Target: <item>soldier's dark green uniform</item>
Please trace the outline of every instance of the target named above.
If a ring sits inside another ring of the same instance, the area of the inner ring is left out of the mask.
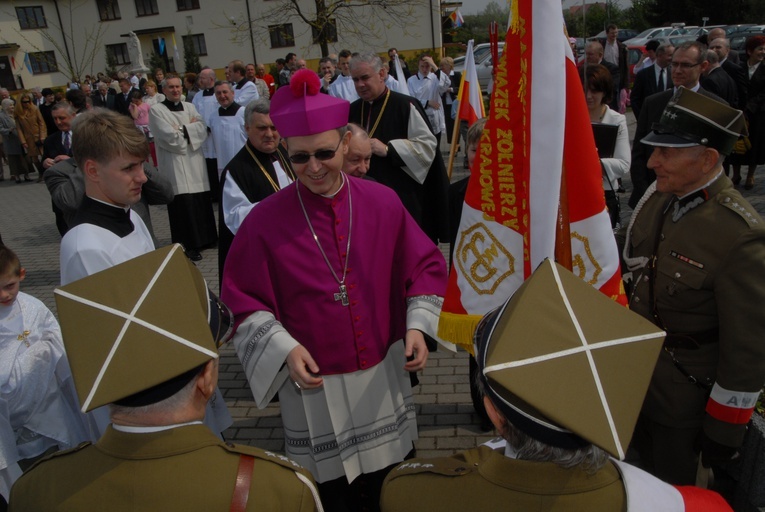
[[[507,457],[501,452],[482,446],[447,458],[429,459],[414,459],[401,464],[390,473],[383,488],[381,507],[384,512],[468,510],[526,510],[569,511],[575,510],[622,511],[626,509],[624,485],[614,464],[608,464],[592,476],[579,468],[567,469],[555,464],[518,460]]]
[[[657,175],[671,174],[665,183],[637,209],[628,241],[632,261],[642,260],[642,268],[633,270],[634,286],[629,307],[668,332],[664,349],[659,357],[633,440],[645,464],[656,475],[674,484],[693,484],[696,478],[699,447],[708,459],[726,460],[742,442],[748,421],[765,378],[765,278],[765,222],[733,186],[719,165],[715,165],[702,189],[687,191],[680,199],[670,191],[673,176],[701,174],[700,169],[679,169],[673,153],[658,157]],[[684,89],[670,102],[659,125],[643,142],[679,152],[690,146],[706,146],[726,155],[743,126],[742,113]],[[690,165],[702,168],[698,161]]]
[[[110,403],[110,426],[94,444],[86,443],[74,449],[45,457],[18,479],[12,489],[9,502],[11,512],[150,511],[315,511],[321,503],[311,474],[285,456],[246,446],[238,446],[221,441],[202,421],[218,380],[217,348],[231,338],[233,318],[228,308],[209,292],[200,272],[187,258],[178,243],[138,257],[55,290],[62,331],[81,408],[85,412]]]
[[[642,411],[643,418],[669,429],[651,435],[653,440],[644,440],[641,422],[634,441],[644,459],[653,460],[656,475],[678,483],[694,483],[697,465],[693,446],[701,426],[711,439],[726,446],[739,446],[743,439],[746,423],[737,422],[738,411],[727,411],[723,414],[709,414],[707,404],[712,389],[715,385],[732,393],[722,393],[735,409],[751,409],[753,402],[747,406],[737,399],[736,392],[758,393],[765,375],[765,315],[761,312],[765,299],[765,222],[723,174],[706,189],[679,201],[668,194],[656,193],[645,204],[635,220],[630,241],[633,256],[655,257],[655,269],[650,264],[637,274],[630,308],[668,331],[665,350],[660,355]],[[694,383],[676,366],[668,349],[685,370],[700,382]]]
[[[10,511],[77,511],[98,510],[114,512],[131,511],[218,511],[229,510],[235,484],[240,454],[255,457],[247,511],[312,511],[316,508],[310,474],[285,457],[253,447],[225,444],[204,425],[191,425],[153,433],[127,433],[114,430],[111,426],[97,443],[52,455],[24,474],[13,487],[10,500]]]

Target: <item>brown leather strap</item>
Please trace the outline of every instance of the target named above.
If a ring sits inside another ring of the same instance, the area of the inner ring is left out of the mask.
[[[254,463],[254,457],[246,455],[240,455],[240,459],[237,474],[235,487],[230,508],[230,512],[245,512],[248,500]]]

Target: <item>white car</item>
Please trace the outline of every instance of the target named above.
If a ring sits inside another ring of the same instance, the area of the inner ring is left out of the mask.
[[[474,55],[479,84],[483,92],[487,93],[493,70],[493,61],[489,42],[474,46]],[[465,56],[455,58],[454,70],[463,73],[465,65]],[[505,42],[499,42],[499,54],[501,55]]]

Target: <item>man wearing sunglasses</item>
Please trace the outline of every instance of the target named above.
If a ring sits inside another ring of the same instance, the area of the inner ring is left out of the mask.
[[[261,201],[244,220],[229,251],[222,284],[222,298],[233,310],[237,326],[234,342],[258,407],[265,407],[278,391],[284,425],[286,453],[315,475],[326,510],[378,510],[379,491],[388,469],[411,454],[417,434],[409,373],[425,368],[428,352],[423,333],[434,335],[447,278],[443,256],[409,215],[392,189],[343,174],[342,167],[351,135],[347,130],[349,102],[321,93],[317,73],[303,69],[293,75],[289,88],[278,89],[271,102],[271,119],[283,138],[298,181]]]
[[[208,402],[214,399],[218,377],[218,348],[230,338],[232,331],[231,311],[209,291],[199,270],[185,257],[179,244],[149,253],[56,290],[56,298],[63,336],[82,411],[108,406],[111,424],[95,443],[83,443],[76,448],[55,454],[24,474],[12,490],[10,510],[107,510],[112,511],[157,510],[253,510],[316,511],[319,497],[309,473],[287,459],[254,447],[224,443],[202,422]]]
[[[701,87],[699,81],[703,73],[709,67],[706,58],[706,49],[704,45],[696,41],[690,41],[681,44],[677,47],[672,55],[671,66],[671,76],[674,87],[647,97],[643,103],[637,123],[633,145],[630,173],[633,189],[628,203],[630,207],[634,208],[649,186],[656,178],[654,171],[648,168],[647,164],[653,149],[640,141],[650,133],[653,124],[659,121],[663,111],[678,88],[682,86],[726,104],[725,100]]]

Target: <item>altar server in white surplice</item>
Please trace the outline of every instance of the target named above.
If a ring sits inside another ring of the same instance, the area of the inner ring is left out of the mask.
[[[38,299],[19,291],[19,287],[25,276],[25,271],[15,253],[0,243],[0,495],[7,500],[12,485],[25,469],[48,452],[72,448],[81,442],[91,440],[85,417],[79,410],[77,399],[58,324],[50,310]]]
[[[218,179],[228,163],[242,148],[247,139],[244,118],[245,106],[241,105],[234,100],[234,91],[229,82],[220,81],[215,84],[214,91],[219,107],[210,118],[209,125],[213,140],[217,157],[217,173]]]

